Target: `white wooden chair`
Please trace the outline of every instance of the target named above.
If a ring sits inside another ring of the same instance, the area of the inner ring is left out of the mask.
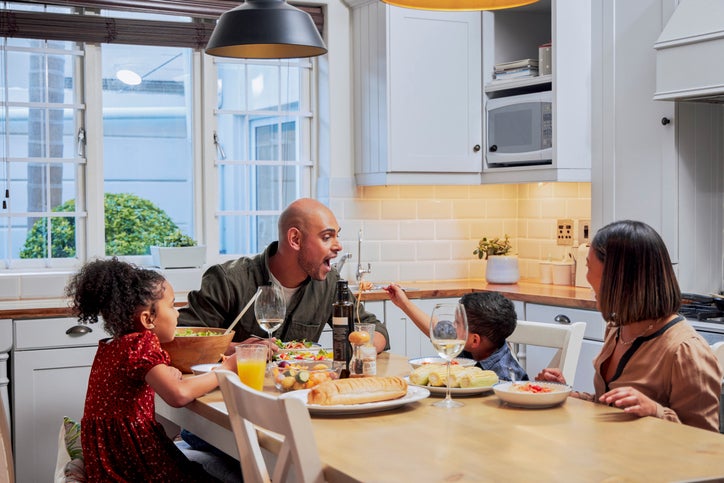
[[[526,370],[530,379],[534,379],[537,373],[531,373],[527,363],[531,358],[531,346],[536,346],[557,349],[551,360],[543,367],[551,367],[560,369],[568,385],[573,385],[585,330],[586,322],[576,322],[569,325],[545,323],[519,320],[515,330],[507,339],[509,343],[519,345],[515,353]],[[519,346],[524,344],[525,348]]]
[[[720,367],[723,372],[724,370],[724,341],[722,342],[717,342],[711,345],[711,347],[719,362]]]
[[[12,483],[14,482],[14,470],[10,430],[5,412],[4,406],[0,401],[0,482],[6,481]]]
[[[720,371],[724,371],[724,341],[722,342],[717,342],[711,345],[713,351],[718,360],[720,368]],[[720,432],[724,434],[724,372],[722,372],[722,393],[721,391],[722,398],[722,402],[720,405]]]
[[[237,446],[244,481],[253,482],[323,482],[324,478],[322,466],[313,432],[310,416],[303,402],[294,398],[279,398],[253,389],[241,383],[237,374],[224,370],[217,370],[216,373],[228,412]],[[269,435],[260,434],[259,429],[273,432],[283,436],[284,440],[274,451],[276,456],[271,479],[258,438],[269,438]]]

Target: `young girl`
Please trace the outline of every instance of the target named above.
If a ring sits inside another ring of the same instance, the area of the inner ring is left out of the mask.
[[[90,262],[71,278],[65,292],[73,299],[71,305],[81,322],[95,323],[102,315],[104,328],[114,337],[100,341],[90,374],[81,431],[82,446],[88,481],[125,481],[132,482],[171,481],[180,482],[217,481],[202,470],[201,465],[189,461],[166,434],[163,428],[155,419],[154,393],[173,407],[183,406],[215,388],[217,381],[215,374],[210,373],[183,379],[179,370],[169,365],[170,359],[159,343],[173,340],[179,314],[174,305],[174,291],[168,282],[157,272],[136,267],[115,258]],[[222,364],[224,369],[235,370],[235,357],[229,357]]]

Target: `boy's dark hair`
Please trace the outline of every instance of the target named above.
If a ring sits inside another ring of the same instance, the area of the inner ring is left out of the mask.
[[[151,313],[155,314],[155,302],[163,297],[163,283],[165,279],[160,273],[120,261],[114,257],[112,259],[92,261],[84,265],[79,272],[72,276],[65,290],[67,296],[71,297],[71,307],[81,323],[97,323],[99,315],[103,317],[105,330],[115,337],[136,331],[135,316],[139,309],[150,307]]]
[[[497,292],[473,292],[464,295],[460,300],[466,311],[470,333],[475,333],[490,340],[496,349],[502,347],[506,340],[515,330],[517,323],[517,315],[513,303],[501,294]]]

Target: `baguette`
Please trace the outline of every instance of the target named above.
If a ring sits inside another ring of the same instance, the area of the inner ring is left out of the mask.
[[[362,378],[351,378],[327,381],[312,388],[308,394],[308,404],[323,405],[341,405],[365,403],[397,399],[407,394],[407,383],[401,377],[364,377]]]

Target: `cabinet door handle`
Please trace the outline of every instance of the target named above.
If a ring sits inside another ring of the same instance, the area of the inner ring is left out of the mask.
[[[85,325],[77,325],[68,329],[66,332],[67,335],[75,336],[79,336],[92,332],[91,328]]]
[[[489,151],[492,152],[496,152],[498,149],[497,145],[492,145],[489,147]]]
[[[473,152],[477,152],[476,153],[480,151],[481,150],[481,146],[479,144],[475,144],[473,148]]]
[[[571,320],[566,315],[560,314],[556,316],[555,315],[554,321],[561,324],[569,325],[571,324]]]
[[[671,121],[670,119],[666,117],[662,117],[661,122],[661,124],[665,126],[671,123]]]

